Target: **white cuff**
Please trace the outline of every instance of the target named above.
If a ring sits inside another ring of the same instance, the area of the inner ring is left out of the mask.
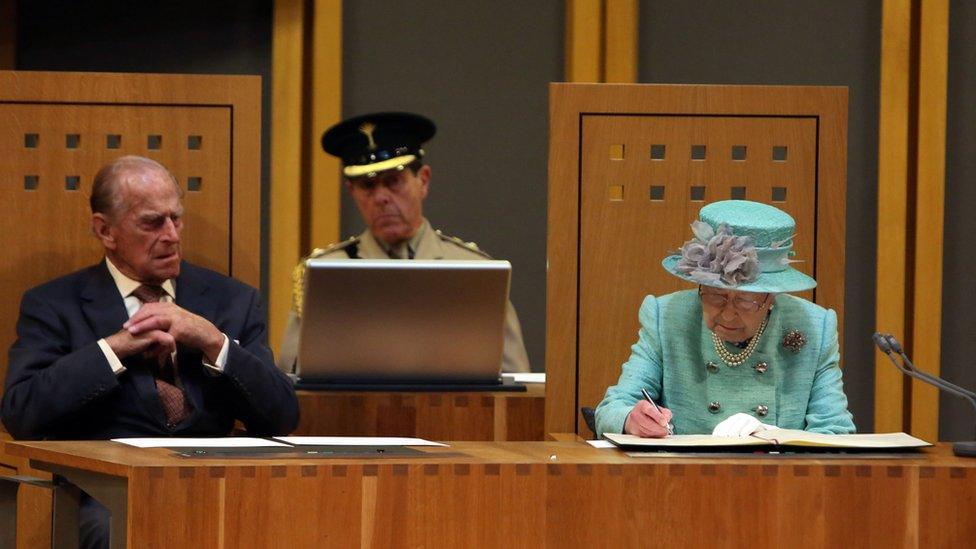
[[[126,371],[125,367],[107,342],[104,337],[97,342],[108,362],[113,372],[117,376]]]
[[[224,341],[218,356],[212,364],[207,361],[206,356],[204,356],[202,363],[206,367],[215,372],[222,373],[224,370],[229,350],[229,339],[224,333]]]

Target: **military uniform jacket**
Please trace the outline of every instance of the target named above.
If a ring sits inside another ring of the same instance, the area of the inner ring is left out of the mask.
[[[731,367],[722,362],[715,350],[711,331],[704,325],[700,300],[695,291],[682,291],[660,297],[648,296],[641,305],[639,337],[616,385],[610,387],[596,411],[597,433],[621,433],[630,411],[641,397],[641,387],[646,388],[654,400],[672,411],[675,434],[710,434],[718,423],[737,413],[751,414],[764,423],[784,428],[826,433],[852,433],[855,429],[843,390],[839,358],[836,314],[805,300],[784,293],[776,297],[766,328],[756,349],[745,363]],[[806,341],[798,345],[797,333]]]
[[[483,260],[492,258],[472,243],[467,243],[455,237],[448,236],[432,229],[426,218],[418,232],[419,236],[413,259]],[[390,259],[387,251],[367,229],[360,235],[323,249],[316,249],[308,258],[356,259]],[[288,372],[293,371],[297,358],[301,317],[301,290],[303,282],[305,261],[302,261],[296,268],[294,275],[295,287],[295,297],[282,343],[279,361],[279,367]],[[514,308],[509,300],[507,304],[502,368],[503,372],[529,372],[529,363],[523,340],[520,324]]]

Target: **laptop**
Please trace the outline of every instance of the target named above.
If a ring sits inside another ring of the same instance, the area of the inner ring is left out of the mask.
[[[297,373],[300,384],[499,384],[504,340],[504,327],[511,269],[509,261],[488,260],[480,261],[364,259],[357,260],[313,259],[307,262]]]

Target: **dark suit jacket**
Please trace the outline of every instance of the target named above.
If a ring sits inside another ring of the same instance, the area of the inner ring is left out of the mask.
[[[291,381],[276,368],[266,341],[265,314],[258,291],[231,278],[184,262],[176,282],[176,305],[212,321],[231,340],[223,374],[204,370],[201,351],[178,346],[177,362],[186,393],[194,409],[192,415],[172,429],[168,428],[151,373],[138,355],[122,361],[128,370],[116,376],[96,341],[120,330],[128,317],[123,300],[104,262],[33,288],[23,295],[17,329],[18,338],[11,348],[2,409],[2,422],[13,436],[20,439],[102,439],[138,436],[223,436],[231,432],[235,419],[241,419],[250,434],[261,436],[288,434],[298,423],[298,404]]]

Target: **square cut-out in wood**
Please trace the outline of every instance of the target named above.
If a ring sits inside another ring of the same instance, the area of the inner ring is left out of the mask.
[[[75,191],[79,189],[80,183],[80,176],[74,175],[70,176],[65,176],[65,190],[70,191]]]
[[[39,176],[35,175],[24,175],[24,189],[30,191],[36,190],[39,185]]]
[[[746,199],[746,186],[731,186],[730,198],[736,200],[742,200]]]
[[[609,148],[609,156],[610,160],[623,160],[625,156],[625,148],[624,144],[611,144]]]
[[[200,150],[202,147],[202,135],[189,135],[187,139],[187,148],[190,150]]]
[[[608,197],[610,201],[622,201],[624,198],[624,186],[619,184],[615,185],[610,185],[608,189]]]
[[[691,160],[705,160],[706,156],[706,145],[692,145],[691,150]]]
[[[39,145],[39,134],[35,133],[28,133],[24,135],[24,148],[37,148]]]
[[[121,146],[122,136],[118,134],[108,134],[106,137],[106,149],[119,149]]]
[[[650,148],[650,156],[651,160],[664,160],[666,153],[666,145],[660,144],[652,144]]]
[[[662,185],[651,185],[649,191],[649,197],[651,201],[664,201],[665,187]]]
[[[147,148],[150,150],[157,150],[161,149],[162,145],[162,135],[154,134],[156,135],[149,135],[147,139]]]
[[[747,153],[747,147],[743,145],[733,145],[731,151],[731,156],[733,161],[745,161]]]
[[[705,186],[692,186],[690,189],[690,197],[692,201],[705,201]]]
[[[80,141],[81,137],[80,134],[66,134],[65,138],[66,148],[69,149],[78,149],[80,146]]]
[[[787,187],[772,187],[771,198],[772,202],[785,202],[787,199]]]
[[[188,191],[196,192],[201,190],[202,182],[202,178],[197,176],[187,177],[187,187]]]
[[[788,146],[772,146],[772,161],[783,162],[787,161],[788,151]]]

